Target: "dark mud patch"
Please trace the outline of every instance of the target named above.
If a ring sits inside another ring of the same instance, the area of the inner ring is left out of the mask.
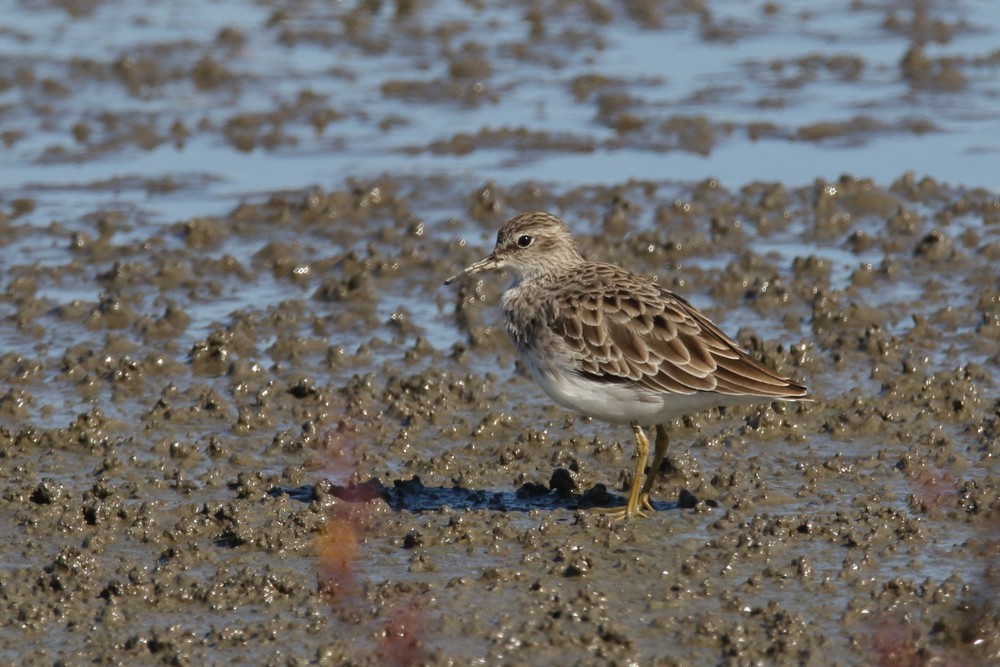
[[[625,497],[612,495],[603,484],[598,484],[580,493],[573,493],[575,483],[567,469],[557,468],[548,485],[530,482],[522,484],[515,492],[468,489],[458,485],[434,487],[425,486],[417,475],[407,480],[394,480],[391,488],[387,488],[374,478],[363,484],[334,485],[329,482],[293,488],[275,487],[268,492],[273,496],[285,494],[304,503],[309,503],[326,494],[348,502],[363,503],[382,500],[394,511],[421,512],[438,511],[445,507],[455,510],[472,510],[485,509],[502,512],[526,512],[532,510],[572,510],[624,506]],[[654,509],[663,510],[678,507],[692,508],[699,502],[689,491],[682,490],[677,504],[654,503]]]

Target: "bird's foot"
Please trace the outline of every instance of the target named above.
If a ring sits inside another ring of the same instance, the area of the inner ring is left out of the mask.
[[[621,520],[635,518],[649,518],[657,511],[653,508],[649,499],[649,494],[641,494],[634,502],[630,502],[623,506],[593,508],[588,510],[595,513],[602,514],[613,520]]]

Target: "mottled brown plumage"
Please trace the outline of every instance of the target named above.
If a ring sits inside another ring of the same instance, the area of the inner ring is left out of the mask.
[[[602,420],[633,425],[639,451],[639,464],[624,516],[640,515],[653,510],[647,498],[668,442],[662,423],[675,417],[716,406],[805,398],[806,387],[775,373],[751,357],[687,301],[655,283],[616,266],[583,260],[565,223],[550,214],[537,212],[517,216],[501,226],[493,253],[445,282],[490,269],[510,268],[516,277],[502,299],[507,333],[535,379],[550,396],[562,405]],[[653,467],[641,491],[638,486],[649,450],[641,426],[656,425],[657,443]]]

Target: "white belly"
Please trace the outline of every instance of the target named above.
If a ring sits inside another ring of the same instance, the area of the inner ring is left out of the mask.
[[[536,381],[553,400],[566,407],[599,420],[619,424],[637,424],[643,426],[650,426],[719,406],[731,406],[767,402],[767,398],[727,395],[710,392],[698,392],[691,394],[676,394],[652,391],[625,383],[602,383],[587,379],[573,372],[561,372],[550,367],[542,368],[534,355],[524,355],[523,360]]]

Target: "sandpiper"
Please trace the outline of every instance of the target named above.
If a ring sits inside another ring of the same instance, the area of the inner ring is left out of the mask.
[[[556,216],[538,211],[515,216],[500,228],[493,252],[444,282],[449,284],[462,277],[488,270],[509,269],[515,279],[501,298],[508,336],[534,379],[553,400],[568,408],[606,422],[632,425],[637,447],[637,463],[626,506],[604,510],[617,517],[645,517],[654,511],[649,497],[669,443],[664,421],[717,406],[731,406],[780,400],[806,400],[807,388],[770,370],[751,357],[695,307],[658,284],[614,265],[586,261],[580,254],[567,226]],[[644,474],[650,446],[642,426],[656,428],[655,450],[649,474]]]

